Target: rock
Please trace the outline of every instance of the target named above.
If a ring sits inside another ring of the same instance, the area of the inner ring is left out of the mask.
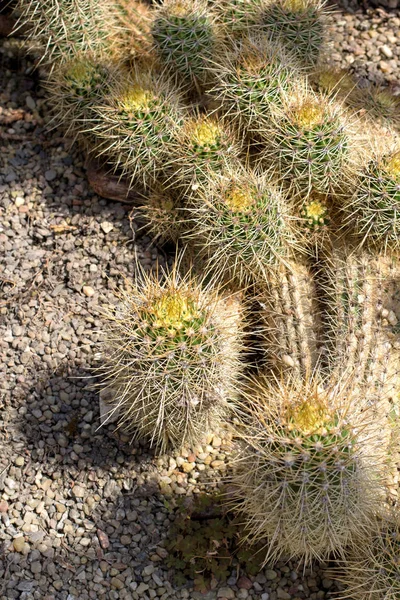
[[[15,538],[14,537],[13,544],[14,550],[19,553],[21,553],[24,551],[25,541],[25,540],[23,536],[19,536]]]
[[[112,223],[105,221],[100,224],[100,226],[104,233],[107,234],[112,231],[114,227]]]
[[[106,549],[109,547],[110,543],[107,535],[102,530],[98,529],[97,530],[97,537],[98,537],[101,548]]]
[[[28,108],[32,109],[30,110],[35,110],[36,108],[36,103],[34,99],[29,95],[26,97],[26,101],[25,101]]]
[[[151,565],[148,565],[144,568],[142,573],[144,576],[148,576],[152,575],[155,569],[154,565],[150,564]]]
[[[253,585],[252,581],[248,578],[244,576],[243,576],[239,578],[237,582],[237,587],[240,589],[247,589],[247,590],[251,589]]]
[[[226,598],[227,600],[231,600],[235,598],[235,593],[233,589],[226,587],[222,587],[224,588],[220,588],[217,592],[217,598]]]
[[[45,179],[49,182],[53,181],[56,179],[57,175],[56,171],[54,169],[50,169],[46,171],[45,172]]]
[[[86,494],[87,493],[85,489],[82,487],[78,485],[74,485],[74,486],[72,489],[72,493],[75,498],[83,498]]]
[[[86,285],[84,286],[83,286],[82,290],[85,296],[90,297],[91,297],[95,294],[95,290],[90,286]]]
[[[269,569],[268,568],[265,572],[265,577],[266,575],[267,580],[271,581],[276,579],[278,575],[278,574],[275,570]]]
[[[380,51],[385,57],[389,59],[393,58],[393,53],[390,47],[386,45],[383,45],[380,49]]]
[[[15,460],[15,465],[19,467],[22,467],[24,465],[25,461],[24,457],[20,456],[18,456]]]
[[[0,513],[5,513],[7,512],[9,507],[8,504],[5,500],[0,500]]]
[[[276,591],[277,593],[277,597],[282,600],[291,600],[291,595],[282,589],[283,588],[278,587]]]
[[[41,563],[38,561],[33,561],[30,567],[32,573],[37,574],[38,574],[41,572],[42,568]]]

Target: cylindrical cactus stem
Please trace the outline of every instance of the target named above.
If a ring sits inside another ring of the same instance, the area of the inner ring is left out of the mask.
[[[327,375],[333,383],[347,379],[371,405],[375,407],[377,412],[390,413],[393,400],[399,392],[397,354],[392,347],[393,337],[389,324],[385,317],[390,313],[386,306],[390,304],[395,289],[396,276],[395,260],[381,255],[372,255],[367,252],[352,252],[347,248],[336,247],[333,251],[328,263],[324,265],[318,277],[325,299],[324,314]]]
[[[153,41],[152,43],[151,29],[153,18],[153,12],[149,5],[139,0],[115,0],[118,9],[117,16],[120,29],[117,41],[120,47],[120,59],[123,61],[131,60],[140,56],[151,55]]]
[[[265,9],[261,12],[260,25],[261,31],[267,33],[274,41],[278,41],[296,55],[299,61],[308,66],[312,66],[317,62],[326,42],[326,18],[328,13],[325,8],[325,2],[318,0],[273,0],[265,4]]]
[[[398,514],[393,511],[377,521],[375,531],[367,538],[361,536],[349,551],[345,561],[339,565],[338,579],[346,586],[345,592],[347,597],[356,600],[398,600],[400,593],[400,526]]]
[[[189,82],[196,82],[203,83],[207,80],[209,62],[214,56],[217,40],[215,22],[205,0],[166,0],[156,10],[153,22],[152,31],[155,52],[166,68],[182,76]]]
[[[342,203],[345,216],[345,227],[357,236],[361,244],[373,246],[382,250],[390,249],[397,250],[400,246],[400,145],[390,152],[373,158],[359,174],[354,187],[354,193]]]
[[[325,94],[334,98],[338,98],[347,104],[346,100],[351,103],[351,99],[357,88],[357,80],[345,69],[338,69],[333,65],[328,63],[328,64],[317,65],[315,69],[309,74],[309,80],[312,86],[315,91]]]
[[[198,115],[186,120],[182,128],[178,130],[175,140],[175,144],[170,156],[170,168],[171,174],[169,183],[189,196],[201,186],[205,185],[208,179],[217,173],[222,173],[231,167],[240,154],[241,146],[234,133],[226,121],[216,116]]]
[[[209,92],[245,134],[257,137],[268,129],[272,107],[281,105],[284,93],[290,91],[301,76],[298,68],[289,55],[285,54],[280,46],[270,43],[264,38],[246,38],[234,45],[232,52],[228,52],[219,57],[215,57],[213,63],[210,67],[213,71],[215,83]]]
[[[266,146],[262,159],[267,163],[276,162],[281,176],[294,191],[307,195],[313,190],[325,194],[334,193],[343,186],[353,169],[353,165],[357,155],[350,124],[339,105],[327,98],[299,88],[295,94],[287,95],[282,109],[273,113],[273,121],[270,128],[265,130],[264,139]]]
[[[237,396],[240,367],[242,304],[237,296],[221,295],[210,286],[205,286],[190,277],[180,277],[176,268],[160,283],[158,275],[142,275],[142,280],[123,294],[121,305],[109,315],[107,332],[104,345],[103,387],[110,390],[114,407],[119,415],[119,426],[136,437],[145,437],[157,448],[163,450],[169,445],[179,447],[185,444],[196,444],[227,415]]]
[[[178,92],[159,74],[154,66],[135,64],[131,74],[120,78],[114,84],[99,106],[97,112],[97,123],[93,131],[98,140],[97,154],[105,154],[109,162],[132,180],[136,178],[145,185],[152,184],[161,174],[170,155],[173,139],[177,130],[181,126],[185,112],[181,105]]]
[[[287,260],[272,272],[266,285],[266,290],[257,298],[260,309],[259,314],[262,330],[264,334],[263,351],[267,368],[271,368],[277,372],[287,371],[290,376],[308,380],[313,374],[318,364],[319,355],[318,347],[320,328],[319,311],[315,286],[312,273],[306,262]]]
[[[213,177],[207,186],[200,188],[187,209],[188,219],[191,228],[188,238],[193,240],[207,257],[210,268],[224,278],[234,279],[244,285],[259,280],[264,281],[270,271],[286,257],[293,242],[293,235],[287,203],[280,191],[271,184],[267,177],[261,176],[238,165],[237,169]]]
[[[96,53],[105,51],[109,53],[113,51],[113,42],[118,26],[117,10],[114,0],[18,0],[16,8],[20,14],[20,23],[31,23],[32,29],[28,39],[32,48],[40,44],[43,52],[43,60],[47,63],[68,61],[75,57],[77,53]]]
[[[266,560],[277,559],[281,556],[301,558],[307,564],[314,559],[323,560],[333,553],[342,557],[348,544],[361,532],[368,532],[374,515],[384,498],[384,471],[383,458],[378,446],[379,436],[377,432],[382,423],[372,420],[362,398],[358,399],[366,409],[353,414],[347,390],[343,394],[340,386],[322,388],[316,375],[307,382],[294,379],[285,383],[273,382],[269,376],[256,380],[244,398],[249,405],[251,417],[248,424],[242,425],[240,431],[246,446],[239,456],[233,480],[238,509],[249,532],[249,538],[256,542],[265,539],[269,549]]]
[[[46,85],[50,100],[50,105],[54,115],[53,120],[57,126],[62,126],[68,135],[85,142],[90,135],[88,131],[95,122],[95,112],[93,108],[97,107],[119,73],[118,68],[110,63],[102,57],[97,57],[90,55],[78,55],[53,71]]]

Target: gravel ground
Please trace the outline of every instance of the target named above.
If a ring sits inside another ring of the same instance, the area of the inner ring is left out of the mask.
[[[165,265],[166,255],[138,232],[128,206],[98,198],[86,183],[82,155],[46,127],[47,102],[31,62],[23,56],[18,40],[3,40],[0,49],[0,126],[0,494],[0,600],[170,599],[243,599],[266,600],[334,597],[340,587],[328,577],[327,564],[304,570],[294,563],[269,565],[255,577],[233,568],[228,579],[204,595],[194,590],[191,581],[182,587],[174,586],[174,573],[165,565],[168,552],[164,547],[176,515],[169,497],[188,497],[217,486],[218,477],[225,469],[231,440],[221,431],[198,447],[176,456],[157,457],[143,444],[128,445],[128,440],[111,425],[99,429],[99,394],[86,388],[93,380],[93,368],[98,364],[97,345],[101,337],[101,305],[113,302],[113,292],[127,276],[134,277],[136,260],[149,270],[156,260]],[[350,66],[358,76],[400,88],[400,10],[387,12],[381,9],[366,12],[350,1],[331,21],[335,44],[333,59],[341,66]]]

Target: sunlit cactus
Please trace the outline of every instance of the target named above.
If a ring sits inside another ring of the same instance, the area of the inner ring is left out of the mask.
[[[326,41],[326,19],[327,11],[324,7],[325,3],[318,0],[271,0],[261,14],[261,30],[269,35],[272,39],[280,42],[296,55],[301,62],[307,65],[314,65],[319,58]]]
[[[136,284],[122,295],[120,305],[108,318],[108,328],[104,344],[104,383],[111,392],[113,406],[119,415],[119,426],[136,437],[145,437],[161,451],[169,445],[179,447],[183,444],[196,444],[227,414],[238,393],[238,376],[240,372],[241,328],[242,310],[240,300],[234,296],[221,296],[210,286],[201,287],[201,283],[187,277],[182,279],[175,269],[160,282],[156,276],[142,274],[142,283]]]
[[[260,9],[266,4],[266,0],[213,0],[212,6],[218,20],[227,36],[239,36],[244,35],[257,24],[260,16]]]
[[[217,41],[214,21],[205,0],[166,0],[158,8],[153,20],[152,33],[155,51],[167,69],[177,72],[180,76],[189,80],[203,82],[207,75],[208,64],[214,54]]]
[[[361,537],[350,551],[340,570],[339,577],[346,587],[344,592],[347,598],[355,600],[397,600],[400,595],[400,524],[398,515],[390,513],[377,521],[375,531],[366,539]]]
[[[207,256],[210,267],[221,277],[233,278],[244,284],[261,279],[265,279],[273,268],[286,256],[294,240],[288,208],[284,197],[278,189],[274,187],[266,177],[258,176],[253,172],[244,169],[236,171],[228,172],[223,176],[216,176],[210,180],[209,185],[198,190],[197,195],[187,210],[190,227],[189,237]]]
[[[273,125],[265,133],[266,147],[264,157],[265,161],[277,165],[282,178],[289,184],[292,189],[306,195],[314,191],[324,194],[333,193],[341,187],[354,169],[353,164],[355,154],[351,127],[340,106],[325,97],[318,96],[310,91],[300,91],[287,96],[284,107],[274,113]]]
[[[258,314],[261,330],[261,341],[259,345],[263,352],[264,363],[263,367],[266,373],[273,369],[275,375],[280,376],[285,373],[292,377],[306,380],[312,376],[319,362],[319,352],[318,343],[320,338],[321,328],[320,317],[315,282],[309,264],[304,260],[286,260],[269,275],[263,290],[257,292]]]
[[[231,118],[248,134],[252,135],[264,132],[270,119],[270,114],[273,107],[281,105],[283,92],[289,92],[294,84],[301,76],[298,69],[293,61],[278,45],[269,43],[266,38],[256,38],[246,39],[235,45],[233,52],[214,59],[213,68],[215,75],[215,83],[210,93],[222,106],[227,115]]]
[[[130,74],[122,76],[115,82],[97,108],[97,124],[92,130],[98,141],[97,153],[106,155],[109,161],[132,181],[136,178],[141,180],[146,185],[156,179],[162,171],[171,150],[173,137],[182,123],[185,112],[181,105],[178,93],[169,83],[160,76],[155,67],[151,66],[137,66]]]
[[[95,109],[119,73],[116,67],[105,60],[87,55],[82,55],[67,62],[59,69],[53,72],[47,86],[54,112],[54,120],[56,124],[64,128],[67,134],[76,138],[79,137],[81,142],[85,141],[89,135],[88,131],[95,121]]]
[[[111,0],[39,0],[17,0],[17,9],[20,14],[20,23],[27,23],[31,25],[31,30],[29,38],[31,47],[41,46],[43,54],[42,60],[49,64],[55,61],[67,61],[73,59],[78,53],[90,53],[94,54],[106,51],[112,54],[114,37],[118,29],[118,13],[115,3]]]
[[[190,195],[192,191],[196,191],[200,185],[205,185],[209,178],[218,173],[222,173],[231,167],[240,153],[241,147],[234,133],[225,121],[220,118],[204,115],[197,116],[187,119],[182,127],[176,132],[175,145],[170,156],[169,168],[171,172],[170,180],[171,186],[180,188],[184,192]]]
[[[294,380],[285,383],[273,382],[270,377],[265,377],[250,387],[245,397],[251,408],[251,421],[240,429],[246,446],[238,459],[232,482],[236,489],[237,507],[253,541],[265,540],[268,548],[267,560],[276,559],[282,556],[301,558],[307,563],[314,559],[325,559],[332,554],[343,556],[346,548],[360,532],[369,533],[373,517],[384,497],[384,473],[382,452],[379,451],[377,430],[381,423],[372,423],[366,405],[364,413],[352,414],[350,397],[341,393],[340,387],[323,388],[316,378],[307,382]]]
[[[375,246],[381,249],[398,249],[400,244],[400,150],[396,148],[393,152],[374,157],[359,174],[356,182],[354,194],[348,198],[344,206],[345,218],[345,225],[357,235],[360,243]]]

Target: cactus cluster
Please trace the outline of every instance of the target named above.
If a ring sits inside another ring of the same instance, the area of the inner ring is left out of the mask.
[[[249,538],[268,547],[269,560],[283,555],[308,561],[337,556],[349,566],[349,594],[357,599],[398,597],[397,530],[400,516],[394,506],[389,530],[381,519],[392,499],[398,436],[399,363],[395,309],[400,233],[400,178],[399,105],[388,89],[363,88],[349,75],[328,64],[327,8],[318,0],[166,0],[142,5],[139,0],[19,0],[20,17],[32,23],[31,47],[41,48],[55,121],[126,182],[127,189],[139,184],[145,192],[135,213],[158,243],[171,242],[186,249],[170,273],[143,274],[127,288],[107,315],[101,384],[109,389],[120,426],[165,451],[168,446],[195,445],[209,429],[231,418],[237,434],[238,456],[232,463],[233,504],[247,528]]]

